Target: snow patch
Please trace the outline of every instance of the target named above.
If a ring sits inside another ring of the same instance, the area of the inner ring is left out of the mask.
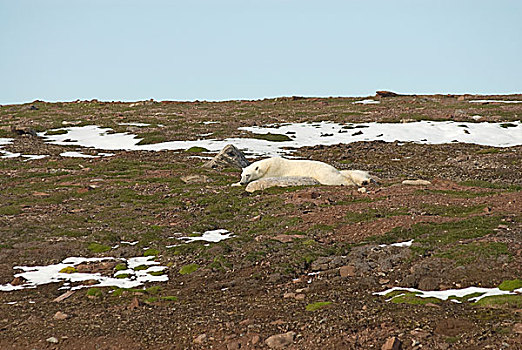
[[[129,122],[126,122],[122,123],[118,123],[118,125],[123,126],[128,126],[145,127],[152,125],[147,123]]]
[[[522,288],[517,289],[512,292],[501,290],[498,288],[491,288],[471,287],[460,289],[452,289],[441,291],[424,291],[412,288],[394,287],[384,291],[373,293],[375,295],[380,295],[384,296],[394,291],[399,291],[419,293],[415,295],[422,298],[432,297],[443,300],[447,300],[451,297],[458,297],[458,298],[470,295],[476,293],[481,293],[481,295],[470,298],[469,301],[474,302],[489,296],[504,295],[512,295],[522,293]],[[460,303],[457,299],[452,301]],[[392,298],[387,300],[388,301],[394,298]]]
[[[389,244],[390,245],[384,244],[379,245],[379,247],[393,246],[394,247],[410,247],[412,244],[414,240],[412,238],[412,240],[395,243]]]
[[[353,102],[353,104],[380,104],[380,101],[371,99],[366,99],[362,100]]]
[[[522,145],[522,125],[520,121],[510,123],[512,127],[507,128],[500,126],[506,123],[493,123],[483,122],[479,123],[444,121],[421,121],[408,123],[378,123],[340,124],[331,122],[309,123],[296,123],[292,124],[242,127],[239,130],[260,134],[275,133],[292,135],[292,139],[288,141],[278,142],[249,138],[231,138],[223,140],[211,139],[204,139],[184,141],[171,141],[153,144],[139,145],[141,138],[129,133],[112,133],[110,128],[102,128],[95,125],[61,128],[67,133],[56,135],[39,134],[46,142],[61,145],[70,145],[88,147],[105,150],[138,150],[147,151],[180,150],[187,149],[194,146],[205,147],[211,152],[218,152],[228,144],[233,144],[247,154],[271,156],[280,155],[291,153],[291,148],[298,148],[308,146],[346,144],[355,142],[380,140],[387,142],[413,142],[423,144],[441,144],[458,142],[497,147],[508,147]]]
[[[111,257],[99,258],[69,257],[60,263],[44,266],[16,266],[13,268],[24,272],[15,274],[14,277],[21,277],[26,280],[25,284],[14,286],[10,284],[0,285],[0,291],[11,291],[29,288],[35,288],[40,285],[58,282],[64,282],[60,289],[70,289],[74,290],[84,288],[112,286],[122,288],[133,288],[141,285],[147,282],[164,282],[168,280],[168,274],[161,274],[156,276],[149,274],[155,272],[164,271],[167,267],[161,266],[159,262],[153,260],[153,257],[115,258]],[[112,276],[105,276],[98,273],[82,273],[78,272],[68,273],[60,273],[64,268],[73,267],[82,263],[99,262],[105,260],[116,260],[126,264],[128,269],[115,272]],[[71,287],[69,282],[77,282],[90,281],[95,280],[99,283],[86,285],[81,284]],[[147,269],[134,270],[134,268],[143,265],[147,266]],[[128,274],[128,276],[121,278],[117,278],[117,275]]]
[[[185,244],[186,243],[190,243],[196,241],[202,241],[216,243],[229,238],[233,237],[232,233],[225,229],[216,229],[218,230],[213,230],[204,232],[201,236],[189,237],[179,237],[178,239],[182,240],[186,240]]]

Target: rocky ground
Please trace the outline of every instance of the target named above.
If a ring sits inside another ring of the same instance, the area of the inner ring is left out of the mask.
[[[381,104],[354,104],[355,98],[283,98],[258,101],[113,103],[93,101],[66,103],[34,103],[0,107],[0,137],[15,139],[3,151],[48,155],[43,159],[24,161],[20,158],[0,159],[0,285],[25,283],[14,278],[15,266],[39,266],[55,264],[71,256],[127,258],[148,255],[167,267],[168,282],[152,282],[133,289],[91,287],[77,290],[62,300],[54,301],[66,291],[59,282],[17,291],[0,291],[0,348],[5,349],[319,349],[522,349],[522,295],[487,297],[478,302],[425,299],[409,294],[393,298],[373,294],[394,287],[407,287],[430,291],[476,287],[514,286],[522,281],[522,146],[501,148],[462,144],[430,145],[372,142],[300,148],[293,155],[327,162],[341,169],[364,169],[379,178],[379,182],[362,189],[324,186],[277,188],[251,193],[229,185],[239,180],[240,169],[228,168],[220,170],[202,168],[204,152],[168,151],[111,151],[114,156],[95,158],[65,158],[58,154],[78,147],[50,145],[33,134],[65,125],[98,125],[138,134],[145,144],[177,139],[196,140],[200,134],[212,132],[216,138],[253,136],[236,128],[278,122],[328,121],[345,122],[436,120],[479,121],[520,121],[522,104],[468,103],[472,99],[522,100],[521,95],[501,96],[376,96]],[[224,228],[235,236],[217,243],[195,242],[180,245],[174,237]],[[114,275],[115,264],[93,263],[82,268],[105,275]],[[431,184],[413,186],[401,184],[404,179],[428,179]],[[151,127],[121,126],[121,122],[149,122]],[[412,240],[411,246],[398,247],[389,244]]]

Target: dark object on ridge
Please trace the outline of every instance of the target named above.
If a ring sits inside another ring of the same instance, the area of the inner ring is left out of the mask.
[[[402,95],[389,91],[376,91],[376,96],[381,97],[395,97],[400,96]]]
[[[238,150],[235,146],[229,144],[222,149],[213,159],[205,163],[202,167],[209,168],[214,168],[233,167],[242,169],[250,164],[250,163],[245,157],[242,152]]]
[[[36,131],[34,129],[26,127],[19,127],[11,126],[11,132],[15,133],[18,135],[30,135],[36,137],[37,135]]]

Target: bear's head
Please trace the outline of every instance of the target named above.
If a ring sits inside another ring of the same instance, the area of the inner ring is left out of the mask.
[[[264,175],[265,171],[262,171],[262,167],[258,164],[254,163],[244,168],[242,172],[241,177],[240,183],[241,185],[245,185],[260,178]]]

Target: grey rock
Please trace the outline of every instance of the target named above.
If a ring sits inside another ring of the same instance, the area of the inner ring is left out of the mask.
[[[59,342],[57,338],[55,337],[49,337],[51,338],[47,338],[46,341],[50,343],[57,344]]]
[[[265,344],[269,347],[273,349],[280,349],[286,347],[291,344],[292,344],[296,333],[292,331],[290,331],[282,334],[278,334],[271,336],[265,340]]]
[[[233,145],[229,144],[222,149],[214,158],[204,164],[203,167],[208,168],[219,168],[232,167],[241,169],[249,165],[250,163],[245,157],[243,153]]]
[[[405,185],[412,185],[416,186],[427,185],[431,185],[431,182],[427,180],[416,179],[414,180],[406,180],[402,181],[402,184]]]
[[[272,187],[281,187],[300,186],[304,186],[319,185],[320,183],[316,180],[312,178],[308,177],[299,177],[283,177],[265,178],[251,182],[246,187],[246,192],[252,192],[265,189]]]

